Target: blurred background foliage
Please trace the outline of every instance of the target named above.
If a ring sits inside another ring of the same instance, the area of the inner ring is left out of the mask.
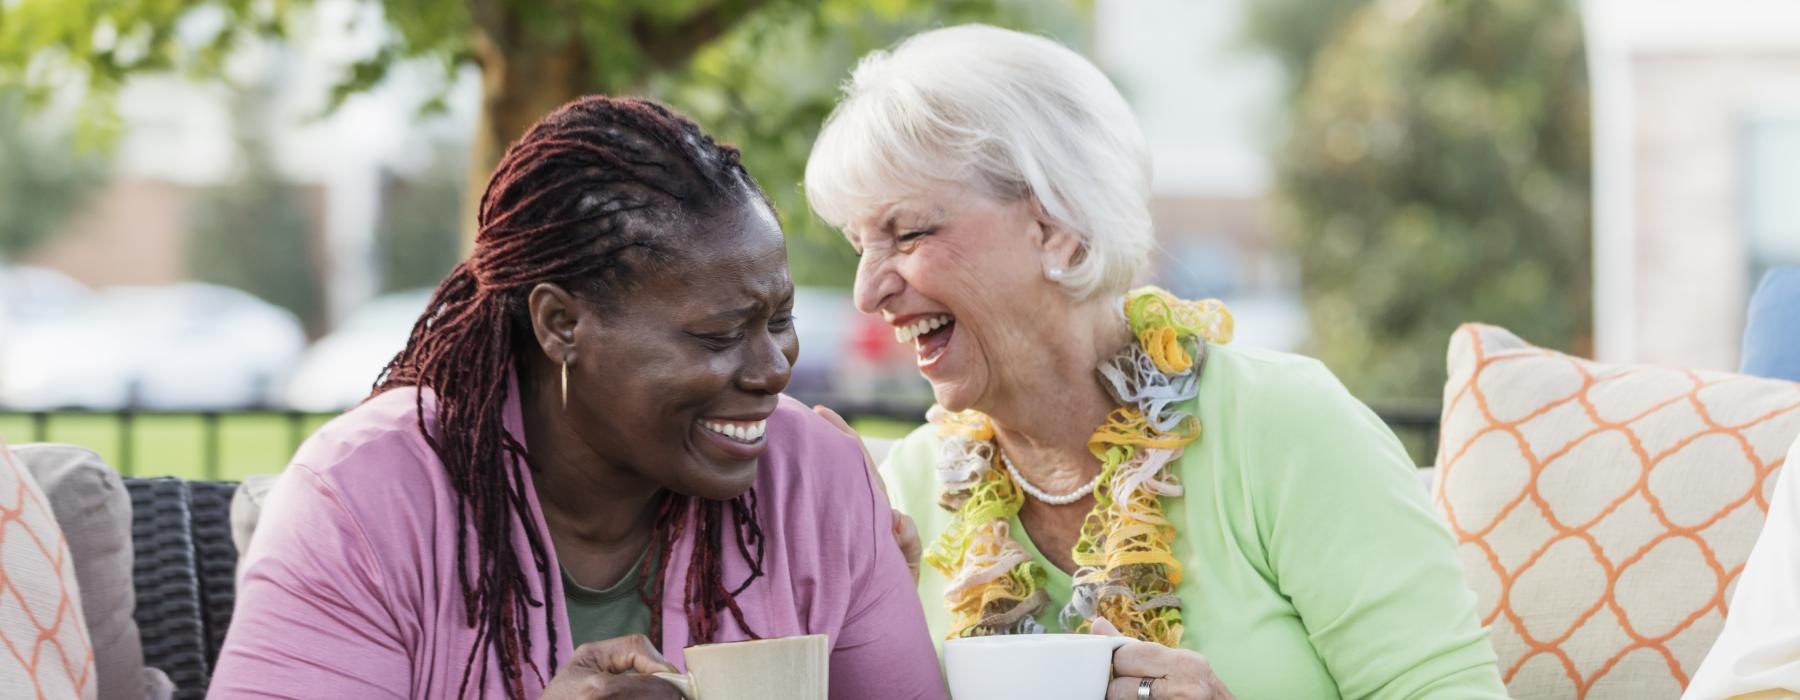
[[[945,3],[893,0],[878,3],[826,2],[810,8],[778,8],[751,17],[718,42],[698,53],[687,71],[658,75],[644,89],[678,106],[725,141],[736,143],[744,150],[746,166],[775,201],[790,237],[789,253],[797,285],[848,286],[855,271],[855,257],[849,246],[810,213],[800,185],[811,145],[857,59],[872,50],[889,47],[906,36],[931,27],[981,21],[1048,34],[1078,47],[1086,40],[1080,0],[1041,2],[1018,0],[961,0]]]
[[[462,67],[474,65],[482,74],[481,118],[463,182],[458,223],[465,242],[473,234],[474,204],[502,150],[538,117],[584,94],[641,94],[660,99],[693,117],[717,137],[742,146],[748,168],[775,200],[790,234],[794,273],[799,284],[845,285],[854,271],[849,250],[810,216],[798,186],[806,154],[844,76],[860,55],[932,26],[980,20],[1053,35],[1078,47],[1085,43],[1086,0],[876,0],[618,0],[607,2],[512,0],[417,0],[378,3],[387,29],[369,55],[344,66],[330,105],[380,84],[401,61],[426,59],[443,68],[438,93],[418,106],[425,115],[443,109],[443,99]],[[0,6],[0,83],[22,86],[27,99],[40,103],[73,73],[88,86],[80,120],[86,137],[104,139],[116,124],[108,106],[125,80],[136,74],[176,72],[199,78],[219,77],[232,51],[247,43],[331,28],[309,26],[308,1],[201,0],[184,3],[73,3],[60,0],[20,0]],[[440,220],[388,220],[388,252],[424,248]],[[403,263],[388,255],[383,267],[410,284],[443,265],[435,257]],[[403,188],[403,196],[438,198],[428,204],[441,208],[442,177],[430,186]]]
[[[1572,1],[1493,3],[1446,0],[1266,0],[1253,6],[1252,36],[1280,56],[1291,77],[1285,136],[1275,152],[1275,231],[1299,260],[1301,290],[1312,330],[1309,351],[1330,365],[1356,394],[1372,402],[1433,401],[1443,385],[1445,341],[1460,322],[1501,324],[1537,344],[1590,355],[1591,321],[1589,91],[1579,10]]]
[[[102,181],[106,172],[106,159],[97,152],[76,150],[70,131],[29,119],[24,91],[0,84],[0,259],[29,253],[55,231]]]
[[[1274,179],[1269,199],[1276,242],[1294,260],[1311,330],[1307,351],[1325,360],[1357,394],[1374,403],[1433,401],[1442,384],[1444,342],[1456,324],[1472,320],[1501,324],[1540,344],[1585,353],[1591,336],[1589,105],[1579,10],[1573,2],[1473,3],[1450,0],[1256,0],[1245,4],[1245,50],[1273,56],[1286,75],[1270,139]],[[403,63],[442,69],[417,107],[422,116],[438,112],[461,71],[478,70],[482,93],[475,135],[435,156],[420,176],[385,183],[374,252],[380,292],[431,286],[456,262],[472,231],[474,202],[502,148],[542,114],[583,93],[642,94],[668,102],[744,152],[746,165],[774,199],[788,231],[794,276],[803,285],[844,286],[855,272],[850,248],[809,214],[799,185],[807,152],[844,79],[860,56],[928,27],[978,20],[1043,33],[1084,51],[1092,47],[1092,0],[550,0],[368,0],[346,22],[379,24],[375,42],[343,64],[329,106],[381,85]],[[0,3],[0,163],[0,255],[15,255],[40,241],[106,173],[105,158],[74,144],[106,144],[118,122],[111,103],[132,76],[170,74],[231,83],[227,61],[246,46],[336,30],[312,10],[325,0],[197,0],[182,3],[13,0]],[[319,252],[307,246],[309,221],[249,130],[255,119],[239,118],[241,167],[236,180],[197,199],[188,258],[204,279],[240,287],[297,313],[315,336],[321,330]],[[51,133],[21,121],[75,83],[84,86],[72,118]],[[254,101],[254,81],[232,88]]]

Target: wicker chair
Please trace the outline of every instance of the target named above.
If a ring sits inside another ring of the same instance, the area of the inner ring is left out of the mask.
[[[176,699],[204,698],[210,675],[227,630],[235,597],[234,574],[237,552],[230,535],[229,505],[237,484],[228,482],[183,481],[174,477],[146,479],[128,478],[124,480],[133,504],[134,583],[136,588],[136,620],[140,628],[146,665],[163,670],[176,685]]]
[[[187,485],[191,504],[192,526],[200,586],[202,611],[206,633],[207,664],[210,670],[216,662],[230,622],[235,601],[235,572],[238,554],[231,535],[230,506],[238,484],[234,482],[189,481]]]

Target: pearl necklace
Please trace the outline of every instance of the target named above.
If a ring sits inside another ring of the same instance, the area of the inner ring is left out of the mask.
[[[1053,495],[1044,491],[1027,480],[1003,451],[996,450],[1011,476],[1028,495],[1041,502],[1051,505],[1066,505],[1076,502],[1091,493],[1100,483],[1101,475],[1097,474],[1093,480],[1071,492],[1061,495]]]

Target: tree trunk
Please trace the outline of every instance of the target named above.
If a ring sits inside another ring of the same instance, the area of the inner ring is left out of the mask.
[[[535,121],[569,101],[587,93],[625,87],[596,85],[588,66],[585,38],[574,30],[559,42],[546,42],[520,25],[519,19],[508,14],[507,2],[470,0],[475,29],[471,41],[473,57],[483,73],[483,102],[470,162],[463,208],[463,239],[465,248],[471,248],[478,230],[479,200],[506,147],[524,133]],[[632,41],[643,53],[649,71],[668,71],[681,66],[701,49],[769,0],[720,0],[677,22],[653,22],[642,16],[624,23],[628,36],[609,39]]]
[[[477,130],[473,142],[463,205],[463,238],[465,249],[471,248],[478,230],[479,203],[490,177],[507,147],[540,118],[590,90],[585,52],[579,40],[571,39],[560,45],[545,46],[492,32],[478,30],[474,41],[475,53],[482,73],[483,95]]]

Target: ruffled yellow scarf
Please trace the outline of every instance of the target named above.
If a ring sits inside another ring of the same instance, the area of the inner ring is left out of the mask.
[[[1200,422],[1192,412],[1207,343],[1226,343],[1232,335],[1232,316],[1217,300],[1185,301],[1153,286],[1131,292],[1123,302],[1124,315],[1137,342],[1098,368],[1101,380],[1119,405],[1089,439],[1088,448],[1103,463],[1092,510],[1087,515],[1072,554],[1077,567],[1071,600],[1059,617],[1065,630],[1085,633],[1100,616],[1131,637],[1175,647],[1182,634],[1181,604],[1174,592],[1182,577],[1182,565],[1171,552],[1175,529],[1163,513],[1160,498],[1180,495],[1181,488],[1171,468],[1185,446],[1201,436]],[[1048,604],[1044,571],[1011,535],[1009,525],[1026,497],[999,461],[991,420],[974,410],[953,414],[934,407],[928,418],[939,427],[942,447],[937,468],[942,487],[939,504],[955,514],[949,527],[931,546],[923,559],[946,576],[945,602],[954,617],[949,637],[1045,632],[1035,618]]]

